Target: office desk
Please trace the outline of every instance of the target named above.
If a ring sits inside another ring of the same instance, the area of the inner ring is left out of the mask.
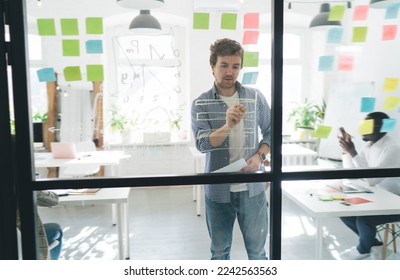
[[[282,161],[283,165],[288,166],[294,166],[296,165],[301,166],[308,165],[312,165],[314,160],[317,156],[317,152],[313,150],[303,147],[297,144],[282,144]],[[188,147],[191,153],[194,161],[194,172],[198,174],[200,173],[204,173],[204,168],[205,164],[204,162],[205,154],[199,152],[195,147]],[[196,203],[196,212],[197,216],[201,216],[202,196],[202,185],[193,185],[193,199]]]
[[[316,234],[316,258],[321,259],[322,239],[322,230],[321,219],[328,218],[351,216],[382,215],[393,214],[400,214],[400,197],[394,194],[378,188],[369,186],[360,180],[354,180],[354,183],[370,189],[375,193],[367,193],[345,194],[346,197],[359,197],[367,199],[373,202],[347,206],[342,205],[340,200],[326,201],[321,201],[318,195],[337,194],[332,189],[325,185],[328,182],[302,181],[283,182],[282,186],[282,192],[309,215],[315,219],[317,233]]]
[[[130,258],[129,231],[129,211],[128,207],[130,188],[126,187],[127,188],[104,188],[93,194],[76,195],[60,196],[59,199],[59,205],[68,206],[76,206],[95,205],[110,204],[114,207],[115,204],[116,208],[118,239],[118,255],[121,260]]]
[[[47,152],[41,153],[35,153],[35,168],[48,167],[63,167],[85,165],[96,165],[109,166],[111,167],[109,176],[116,176],[120,175],[119,165],[122,159],[130,157],[131,156],[127,155],[122,151],[94,151],[90,152],[82,152],[77,154],[77,158],[73,159],[54,159],[51,153]]]

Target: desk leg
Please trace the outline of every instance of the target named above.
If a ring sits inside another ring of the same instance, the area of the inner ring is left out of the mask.
[[[122,207],[123,209],[122,203],[118,203],[117,208],[116,206],[117,214],[117,223],[118,241],[118,251],[119,259],[122,260],[124,259],[124,235],[124,228],[122,215]]]
[[[122,208],[123,206],[124,222],[124,236],[125,254],[125,258],[126,260],[130,259],[130,247],[129,228],[129,210],[128,203],[121,204]]]
[[[112,203],[112,225],[114,226],[118,223],[117,220],[117,205],[114,203]]]
[[[196,204],[197,212],[197,216],[201,216],[202,197],[202,185],[198,185],[194,186],[196,187],[196,198],[197,196]]]
[[[315,218],[316,228],[316,247],[315,245],[316,251],[316,259],[319,260],[321,259],[322,255],[322,245],[323,237],[321,220],[319,217]]]

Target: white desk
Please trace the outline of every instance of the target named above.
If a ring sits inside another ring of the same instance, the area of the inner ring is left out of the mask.
[[[118,238],[118,247],[119,259],[130,259],[129,230],[129,211],[128,207],[130,188],[126,187],[127,188],[105,188],[101,189],[94,194],[78,195],[72,194],[74,195],[62,196],[59,197],[59,205],[70,206],[98,205],[105,204],[111,204],[112,206],[116,205],[117,224]]]
[[[293,166],[298,165],[302,166],[307,165],[312,165],[314,160],[317,156],[317,152],[313,150],[303,147],[297,144],[282,144],[282,159],[283,165],[288,166]],[[205,154],[199,152],[195,147],[189,147],[191,153],[194,161],[194,172],[199,174],[200,173],[204,173],[204,162]],[[196,201],[196,212],[199,217],[201,215],[202,197],[202,185],[193,185],[193,200]],[[315,165],[313,165],[313,169],[315,169]]]
[[[116,176],[120,175],[119,168],[118,168],[122,159],[130,157],[131,156],[127,155],[122,151],[94,151],[90,152],[84,152],[78,153],[77,158],[73,159],[54,159],[51,153],[47,152],[43,153],[35,153],[35,168],[48,167],[63,167],[85,165],[96,165],[111,166],[111,171],[109,176]]]
[[[298,181],[284,182],[282,186],[282,192],[309,215],[315,218],[316,228],[316,258],[321,259],[322,237],[322,230],[321,219],[328,218],[350,216],[380,215],[395,214],[400,214],[400,196],[375,187],[370,187],[360,180],[355,180],[356,183],[371,189],[375,193],[368,193],[346,194],[345,197],[359,197],[367,199],[373,202],[368,203],[346,206],[339,203],[343,202],[339,200],[327,201],[321,201],[318,195],[331,194],[331,195],[336,193],[329,191],[329,187],[325,185],[324,181],[317,182],[313,181]]]

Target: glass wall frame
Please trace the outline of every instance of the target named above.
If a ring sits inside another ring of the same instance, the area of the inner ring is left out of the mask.
[[[272,128],[271,161],[271,171],[267,173],[241,174],[201,174],[161,176],[87,179],[65,180],[36,180],[34,168],[34,152],[32,148],[33,136],[30,108],[29,91],[29,81],[27,61],[26,10],[25,1],[21,0],[6,1],[10,31],[10,43],[12,67],[15,111],[15,119],[17,135],[17,166],[18,174],[16,184],[19,190],[18,201],[21,213],[23,254],[24,259],[37,259],[36,251],[35,228],[36,215],[33,191],[37,190],[87,187],[90,182],[90,188],[106,187],[111,188],[118,187],[186,185],[214,183],[271,182],[270,227],[270,259],[281,259],[281,220],[282,196],[281,185],[284,180],[306,180],[340,178],[396,177],[400,169],[396,168],[358,170],[324,170],[293,172],[282,172],[282,154],[281,150],[282,142],[282,61],[284,18],[284,5],[283,1],[276,0],[272,2],[272,79],[271,86],[272,98],[271,102],[273,127]],[[2,217],[7,213],[1,212]],[[14,257],[11,253],[8,257]],[[7,105],[2,103],[2,107]],[[13,155],[9,155],[10,160]]]

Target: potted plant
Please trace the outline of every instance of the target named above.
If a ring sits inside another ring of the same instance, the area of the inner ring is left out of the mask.
[[[302,140],[308,139],[311,135],[311,132],[315,130],[316,126],[322,122],[324,118],[325,111],[326,105],[325,100],[320,106],[311,101],[306,98],[303,103],[293,103],[296,105],[292,109],[288,117],[288,121],[293,122],[294,126],[294,130],[299,132],[299,139]]]
[[[109,124],[112,133],[119,133],[121,137],[122,142],[125,143],[130,143],[131,141],[131,137],[132,131],[134,126],[137,125],[137,119],[133,120],[129,118],[126,114],[121,113],[119,110],[115,109],[111,111],[111,118]]]

